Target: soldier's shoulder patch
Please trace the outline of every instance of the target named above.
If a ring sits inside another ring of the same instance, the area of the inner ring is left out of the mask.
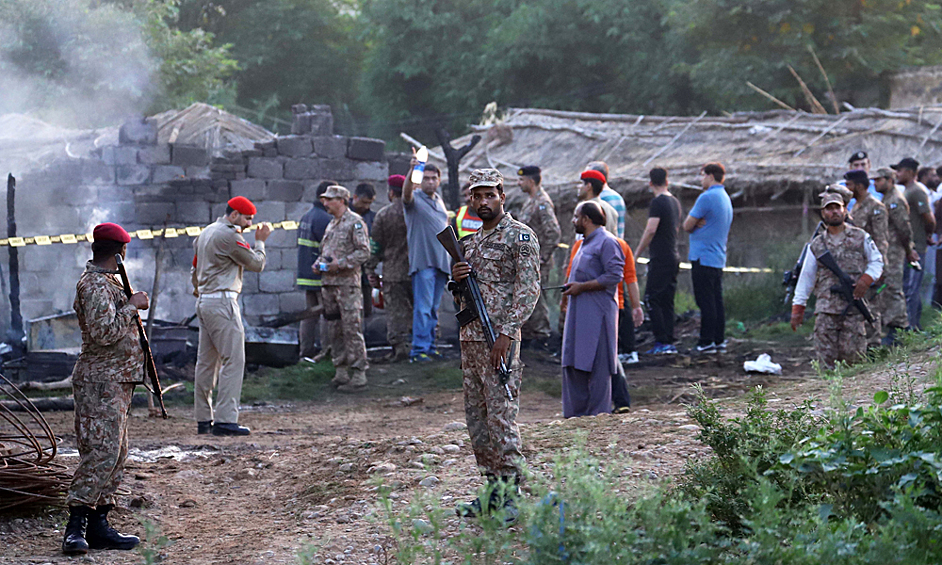
[[[530,234],[526,233],[520,233],[519,236],[519,241],[523,241],[528,242],[531,240]]]
[[[236,241],[237,245],[246,249],[252,250],[251,249],[251,247],[246,242],[242,241]]]
[[[529,257],[531,254],[531,246],[529,245],[522,245],[520,249],[520,255],[523,257]]]
[[[894,209],[897,208],[898,204],[896,203],[891,203],[889,206],[890,209]]]
[[[358,222],[354,224],[355,229],[361,229],[362,227],[362,223]]]
[[[874,215],[879,215],[881,213],[880,209],[875,209],[874,211]]]
[[[539,207],[539,211],[540,209],[541,211],[546,209],[546,206],[544,205],[540,205]]]

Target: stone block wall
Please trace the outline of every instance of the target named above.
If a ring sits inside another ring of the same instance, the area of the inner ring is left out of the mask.
[[[278,222],[298,219],[312,207],[316,185],[325,179],[335,180],[352,190],[359,182],[371,182],[377,189],[376,211],[385,204],[387,171],[382,140],[333,136],[329,107],[315,106],[312,112],[300,105],[295,108],[294,134],[255,144],[255,149],[213,155],[203,147],[158,143],[154,125],[146,121],[127,124],[121,128],[118,145],[102,147],[91,158],[56,161],[18,179],[17,202],[18,235],[27,236],[89,233],[94,225],[106,221],[118,222],[130,231],[171,227],[206,226],[224,213],[227,200],[240,194],[252,200],[258,208],[256,221]],[[22,313],[27,320],[71,310],[76,282],[91,254],[89,243],[19,247]],[[157,318],[179,321],[194,313],[190,268],[193,259],[192,236],[161,239],[133,239],[129,245],[127,266],[134,288],[151,292],[158,248],[163,244]],[[264,273],[245,273],[242,299],[244,316],[251,325],[264,317],[305,308],[304,294],[295,288],[297,261],[297,231],[275,230],[267,241],[268,260]],[[4,334],[9,323],[9,302],[5,295],[0,303],[0,329]],[[8,248],[2,248],[3,278],[8,278]]]

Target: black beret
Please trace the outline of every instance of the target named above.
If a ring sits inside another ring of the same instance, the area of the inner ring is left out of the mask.
[[[541,170],[538,166],[534,166],[525,166],[520,168],[517,172],[518,176],[528,176],[537,175],[541,174]]]
[[[848,164],[856,161],[864,160],[868,158],[868,154],[864,151],[858,151],[853,153],[848,160]]]
[[[860,184],[865,185],[869,184],[870,180],[868,175],[865,171],[861,170],[853,170],[845,172],[844,176],[845,180],[854,182]]]

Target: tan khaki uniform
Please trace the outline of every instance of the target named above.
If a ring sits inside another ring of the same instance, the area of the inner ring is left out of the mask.
[[[324,272],[322,276],[324,305],[324,316],[328,323],[334,366],[339,369],[348,367],[360,371],[368,369],[365,343],[362,332],[363,304],[361,285],[361,268],[370,256],[369,234],[365,223],[360,216],[348,209],[340,218],[334,218],[327,226],[321,248],[321,260],[335,259],[341,269],[334,272]]]
[[[139,313],[128,301],[114,271],[103,269],[89,262],[77,285],[74,307],[82,333],[82,350],[73,371],[72,380],[75,407],[74,418],[76,440],[81,460],[68,490],[67,503],[73,505],[97,506],[115,504],[114,495],[121,481],[128,451],[128,417],[135,384],[143,382],[143,351],[140,344],[138,325]]]
[[[375,272],[378,265],[382,263],[382,286],[385,304],[387,340],[397,354],[408,355],[411,345],[413,306],[412,280],[409,271],[409,262],[407,232],[403,205],[401,199],[396,199],[390,204],[378,211],[374,220],[371,233],[371,256],[366,265],[367,272]]]
[[[194,243],[195,253],[192,277],[198,296],[196,309],[200,327],[198,354],[195,373],[194,392],[195,417],[197,421],[214,421],[218,423],[238,423],[239,407],[245,363],[244,330],[238,296],[241,291],[243,269],[258,273],[264,269],[266,258],[264,242],[256,241],[254,250],[243,238],[240,228],[222,217],[202,231]],[[212,393],[218,382],[218,393],[214,408],[212,405]]]
[[[903,285],[904,267],[907,261],[907,255],[912,247],[912,232],[910,221],[908,204],[898,190],[894,187],[884,195],[883,203],[886,209],[888,218],[888,246],[883,279],[886,286],[881,295],[883,317],[882,322],[885,327],[904,328],[909,326]]]
[[[548,194],[540,187],[536,194],[529,198],[521,211],[518,219],[533,230],[538,239],[540,247],[540,270],[542,284],[547,285],[554,265],[553,260],[553,255],[561,237],[561,230],[555,212],[554,205]],[[522,339],[544,339],[550,337],[551,329],[549,319],[549,310],[544,293],[541,293],[533,313],[522,329]]]
[[[855,226],[862,229],[870,235],[883,257],[885,264],[887,259],[888,241],[888,217],[885,206],[867,192],[867,197],[855,205],[852,212],[852,219]],[[884,302],[882,296],[875,291],[880,285],[875,285],[866,296],[876,323],[872,325],[866,324],[867,345],[879,347],[882,335],[882,315]]]

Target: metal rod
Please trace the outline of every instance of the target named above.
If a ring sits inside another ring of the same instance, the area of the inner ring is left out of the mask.
[[[20,290],[18,249],[11,246],[9,250],[9,265],[11,324],[8,336],[12,346],[17,349],[21,348],[23,334],[23,322],[20,301]],[[11,172],[7,180],[7,237],[12,238],[16,237],[17,228],[15,218],[15,192],[16,180]]]

